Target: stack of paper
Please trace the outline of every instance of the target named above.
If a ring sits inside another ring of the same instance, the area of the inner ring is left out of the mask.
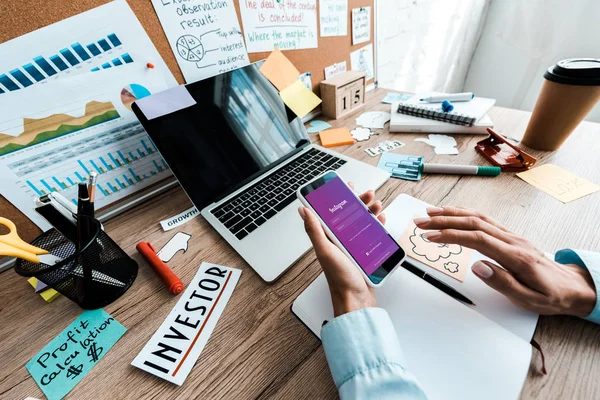
[[[401,102],[392,102],[391,107],[391,111],[390,132],[448,133],[463,134],[487,134],[487,128],[493,128],[493,123],[487,113],[480,118],[473,126],[466,126],[408,115],[398,112],[398,107]],[[418,93],[407,101],[418,103],[420,98],[443,94],[438,92]],[[454,102],[455,107],[468,106],[469,102]],[[441,109],[441,104],[434,103],[431,105],[438,105]]]

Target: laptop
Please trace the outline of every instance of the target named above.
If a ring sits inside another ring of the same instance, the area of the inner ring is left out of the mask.
[[[159,151],[192,202],[211,225],[266,282],[275,280],[312,247],[304,230],[302,221],[297,212],[300,203],[295,196],[297,188],[328,170],[334,170],[347,181],[353,181],[357,192],[379,188],[390,176],[388,172],[321,147],[312,144],[302,122],[285,106],[276,89],[259,71],[260,62],[197,82],[173,88],[137,101],[132,108]]]

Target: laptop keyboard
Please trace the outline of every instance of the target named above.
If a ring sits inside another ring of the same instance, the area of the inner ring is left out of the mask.
[[[304,154],[255,184],[225,203],[210,211],[226,228],[240,240],[281,211],[297,198],[296,193],[297,189],[317,176],[328,170],[336,170],[346,163],[346,161],[314,148]]]

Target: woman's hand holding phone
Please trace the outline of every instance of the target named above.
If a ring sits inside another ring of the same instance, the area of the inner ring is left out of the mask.
[[[373,290],[366,282],[364,277],[352,262],[339,248],[328,239],[318,219],[308,208],[301,206],[298,211],[304,221],[305,229],[313,245],[318,259],[327,279],[333,303],[334,315],[337,316],[361,309],[376,306],[376,302]],[[381,212],[383,208],[381,201],[374,201],[375,195],[373,191],[369,191],[359,196],[381,223],[385,223],[385,216]]]

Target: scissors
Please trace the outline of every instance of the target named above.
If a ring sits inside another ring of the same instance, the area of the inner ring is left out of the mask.
[[[52,266],[64,260],[54,255],[49,254],[47,250],[34,246],[26,242],[19,237],[16,226],[12,221],[4,217],[0,217],[0,224],[5,226],[9,229],[9,233],[0,235],[0,256],[6,256],[19,258],[37,264],[41,263]],[[92,270],[92,280],[99,281],[110,284],[114,286],[125,287],[124,283],[112,277],[98,271]],[[72,270],[73,274],[83,278],[83,269],[80,264]]]

